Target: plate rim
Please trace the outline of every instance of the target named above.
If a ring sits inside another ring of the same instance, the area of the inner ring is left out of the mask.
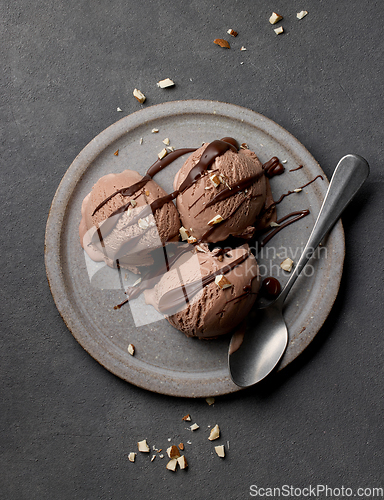
[[[160,381],[157,387],[138,381],[132,381],[121,373],[102,362],[94,351],[94,346],[86,342],[76,329],[76,322],[71,317],[69,310],[73,308],[67,296],[64,278],[62,274],[61,261],[61,235],[63,230],[64,210],[59,209],[65,207],[73,191],[67,189],[67,184],[76,186],[91,162],[99,156],[103,149],[119,139],[138,126],[142,126],[145,122],[175,115],[190,114],[205,114],[221,116],[239,120],[239,116],[231,116],[236,112],[245,117],[256,120],[255,127],[264,122],[269,126],[268,132],[262,128],[263,132],[275,138],[281,135],[290,138],[310,162],[315,163],[324,176],[325,183],[323,187],[324,192],[329,183],[321,167],[316,160],[300,141],[288,131],[274,121],[255,111],[235,104],[212,100],[191,99],[185,100],[169,101],[138,110],[121,118],[96,135],[79,153],[65,172],[57,188],[50,207],[46,224],[44,254],[47,279],[55,304],[68,329],[81,346],[100,364],[110,372],[130,383],[146,390],[172,396],[194,398],[228,394],[242,390],[231,381],[228,371],[227,379],[218,378],[217,382],[222,389],[204,391],[204,387],[192,394],[181,390],[179,394],[173,387],[169,388],[166,383]],[[335,275],[331,294],[326,294],[321,311],[317,318],[316,332],[298,353],[292,359],[283,360],[277,370],[282,370],[303,352],[320,330],[331,310],[338,294],[341,280],[345,255],[345,238],[342,224],[340,219],[337,224],[341,248],[339,252],[340,266]],[[214,106],[220,107],[220,113],[215,112]],[[172,112],[167,111],[171,106]]]

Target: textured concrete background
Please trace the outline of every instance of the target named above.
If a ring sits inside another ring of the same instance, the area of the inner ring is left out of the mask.
[[[2,62],[0,103],[1,125],[1,326],[0,497],[7,500],[164,498],[171,499],[249,499],[251,486],[268,487],[323,485],[333,488],[384,487],[383,376],[382,286],[383,278],[383,153],[383,40],[384,12],[380,1],[357,0],[330,2],[316,0],[294,1],[163,1],[44,1],[2,0],[0,13]],[[312,153],[329,177],[341,155],[352,152],[368,158],[372,176],[344,215],[347,252],[340,293],[329,318],[311,346],[295,363],[258,387],[231,396],[218,398],[212,407],[203,400],[178,399],[149,393],[124,382],[103,369],[77,344],[56,310],[45,276],[43,253],[45,225],[51,200],[63,174],[81,149],[97,134],[122,116],[141,108],[131,93],[136,86],[148,96],[144,106],[177,99],[214,99],[248,107],[271,118],[295,135]],[[159,448],[190,439],[186,452],[190,468],[173,474],[165,469],[165,461],[140,455],[133,465],[126,456],[143,439]],[[230,445],[225,461],[212,454],[213,443],[207,441],[207,426],[218,423],[222,432],[221,443]],[[267,21],[273,9],[284,16],[285,34],[276,37]],[[186,430],[181,417],[189,412],[202,429],[193,434]],[[167,76],[178,85],[164,92],[155,83]],[[231,51],[212,44],[214,37],[231,41]],[[310,14],[300,22],[296,13],[305,8]],[[231,27],[240,33],[236,40],[225,33]]]

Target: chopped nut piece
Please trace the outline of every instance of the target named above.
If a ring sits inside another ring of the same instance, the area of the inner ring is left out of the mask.
[[[142,279],[141,277],[139,278],[133,283],[132,287],[137,286],[140,282],[141,284]]]
[[[136,453],[132,452],[128,454],[128,458],[130,462],[134,462],[135,461]]]
[[[187,415],[182,418],[182,420],[187,421],[191,421],[191,418],[190,414]]]
[[[174,445],[173,445],[167,449],[167,453],[170,459],[176,458],[180,457],[180,453],[178,447]]]
[[[172,459],[167,463],[166,468],[169,470],[176,471],[177,466],[178,462],[177,459]]]
[[[148,229],[149,225],[148,221],[144,218],[145,219],[139,219],[138,221],[138,225],[141,229],[146,230],[144,229]]]
[[[177,461],[180,467],[180,469],[186,469],[188,467],[188,463],[184,455],[180,456],[182,457],[177,458]]]
[[[190,236],[190,234],[187,229],[182,226],[179,230],[179,231],[182,241],[186,241]]]
[[[242,46],[240,50],[241,51],[246,51],[247,50],[246,47]]]
[[[227,40],[221,39],[215,39],[214,42],[216,44],[223,48],[225,48],[230,49],[230,45]]]
[[[146,439],[143,440],[137,443],[138,445],[138,450],[141,452],[149,452],[150,450],[150,449],[147,443]]]
[[[139,142],[141,146],[142,143],[143,145],[143,138],[141,137]]]
[[[159,456],[161,459],[165,457],[163,456],[165,455],[161,454]]]
[[[168,145],[169,147],[170,142],[169,138],[165,138],[162,142],[166,145]]]
[[[240,147],[242,149],[248,149],[248,147],[247,143],[242,143]]]
[[[168,146],[170,147],[167,147],[167,151],[170,152],[174,151],[176,149],[172,146]]]
[[[208,225],[212,226],[211,225],[217,224],[223,221],[224,219],[221,217],[222,216],[218,214],[209,221],[208,224]]]
[[[147,190],[145,190],[145,196],[147,196],[147,198],[150,194],[151,193]],[[148,217],[147,218],[148,220]]]
[[[155,460],[156,456],[157,455],[153,455],[151,458],[151,462],[153,462]]]
[[[159,129],[155,128],[153,128],[151,132],[154,133],[158,133],[159,131]]]
[[[137,201],[133,199],[130,201],[130,203],[133,208],[137,205]]]
[[[233,30],[234,29],[230,29],[226,32],[229,34],[234,37],[236,37],[238,34],[239,33]]]
[[[208,439],[211,441],[218,439],[220,436],[220,430],[218,425],[216,424],[211,430]]]
[[[221,262],[224,260],[223,255],[220,255],[217,257],[220,263]]]
[[[128,346],[128,350],[127,348],[129,354],[132,356],[134,355],[135,351],[135,346],[133,344],[129,344]]]
[[[191,237],[188,237],[187,241],[189,244],[193,244],[193,243],[197,242],[197,238],[193,236],[189,236]]]
[[[191,431],[195,431],[195,430],[199,429],[199,425],[196,423],[195,423],[191,425],[190,428]]]
[[[114,153],[115,156],[118,156],[119,152],[119,150],[116,150]]]
[[[160,153],[158,153],[158,157],[160,160],[164,158],[168,153],[166,149],[164,147]]]
[[[215,451],[216,453],[219,457],[224,458],[225,456],[225,450],[224,445],[218,445],[220,446],[215,446]]]
[[[300,20],[304,18],[308,13],[308,11],[303,11],[305,10],[301,11],[298,13],[297,14],[297,18]]]
[[[211,397],[207,397],[206,400],[206,401],[208,404],[209,405],[213,405],[215,402],[215,398]]]
[[[223,275],[217,275],[215,278],[215,282],[217,286],[222,289],[225,289],[233,286],[231,282]]]
[[[206,250],[202,247],[200,245],[196,245],[195,247],[197,251],[201,252],[202,253],[207,253],[207,250]]]
[[[274,12],[273,12],[270,18],[269,19],[270,24],[275,24],[284,18],[280,15]]]
[[[171,79],[167,78],[163,80],[162,80],[157,83],[157,86],[161,88],[165,88],[170,87],[175,85],[173,81]]]
[[[144,103],[146,99],[145,95],[139,90],[135,88],[133,92],[134,97],[141,103]]]
[[[214,174],[209,177],[209,178],[214,186],[215,187],[217,188],[220,184],[221,182],[219,176],[215,174]]]
[[[117,107],[117,112],[122,112],[122,109],[119,107]]]
[[[283,33],[284,30],[282,26],[281,26],[278,28],[274,29],[274,32],[278,35],[282,33]]]
[[[302,188],[297,188],[293,190],[295,191],[293,192],[298,193],[302,191]]]
[[[270,223],[270,227],[280,227],[280,224],[277,223],[273,221]]]
[[[286,164],[287,162],[287,160],[282,160],[281,162],[282,164]]]
[[[288,257],[282,263],[281,261],[280,267],[284,270],[288,272],[290,272],[292,269],[293,264],[293,260]]]
[[[185,450],[184,449],[184,444],[183,443],[179,443],[179,445],[178,446],[181,451]]]

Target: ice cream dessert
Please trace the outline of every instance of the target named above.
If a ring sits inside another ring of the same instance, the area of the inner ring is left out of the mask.
[[[247,149],[239,149],[236,141],[230,138],[225,138],[220,141],[216,141],[206,144],[190,155],[176,176],[174,182],[174,189],[180,192],[176,199],[177,206],[183,226],[194,241],[217,242],[226,240],[230,235],[246,239],[251,238],[256,229],[262,229],[270,223],[274,215],[274,209],[266,210],[273,202],[269,181],[258,158],[255,153]],[[195,182],[191,184],[195,172],[202,172]],[[222,154],[216,154],[219,149]]]
[[[82,217],[79,230],[81,244],[89,256],[96,261],[104,261],[111,267],[124,267],[138,274],[140,267],[153,265],[152,251],[166,242],[178,240],[180,224],[178,213],[172,201],[163,204],[156,210],[144,214],[143,210],[157,200],[164,198],[167,194],[153,179],[145,179],[135,171],[126,170],[118,174],[109,174],[99,179],[82,203]]]
[[[166,316],[171,325],[183,332],[188,336],[202,338],[210,338],[225,334],[232,330],[246,317],[255,301],[260,285],[258,267],[255,258],[246,245],[227,251],[217,248],[210,252],[208,245],[201,244],[193,253],[188,252],[178,259],[162,277],[155,287],[144,292],[146,302],[152,305],[160,312]]]

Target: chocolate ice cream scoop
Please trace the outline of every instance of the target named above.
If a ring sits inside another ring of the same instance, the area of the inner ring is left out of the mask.
[[[183,226],[197,241],[214,242],[223,241],[231,235],[246,239],[251,237],[256,229],[262,229],[270,223],[274,214],[274,209],[266,210],[273,202],[269,182],[262,165],[255,153],[247,149],[229,148],[221,154],[216,156],[207,169],[193,184],[185,182],[202,161],[211,144],[206,144],[190,155],[176,176],[173,189],[181,191],[175,200]]]
[[[225,334],[231,331],[246,317],[255,301],[260,285],[258,267],[255,259],[247,245],[231,250],[226,254],[220,249],[209,250],[207,245],[201,245],[192,256],[189,252],[181,257],[163,276],[155,287],[144,292],[146,302],[153,305],[157,310],[165,315],[172,326],[183,332],[188,336],[203,338],[210,338]]]
[[[140,214],[144,209],[156,200],[164,197],[168,194],[154,181],[143,177],[135,171],[126,170],[118,174],[109,174],[99,179],[90,192],[85,198],[82,205],[82,218],[79,229],[81,243],[84,249],[94,261],[104,261],[111,267],[123,267],[138,273],[138,266],[150,266],[153,262],[151,252],[169,241],[178,240],[180,223],[177,211],[172,202],[164,203],[153,213]],[[128,189],[133,185],[135,189]]]

